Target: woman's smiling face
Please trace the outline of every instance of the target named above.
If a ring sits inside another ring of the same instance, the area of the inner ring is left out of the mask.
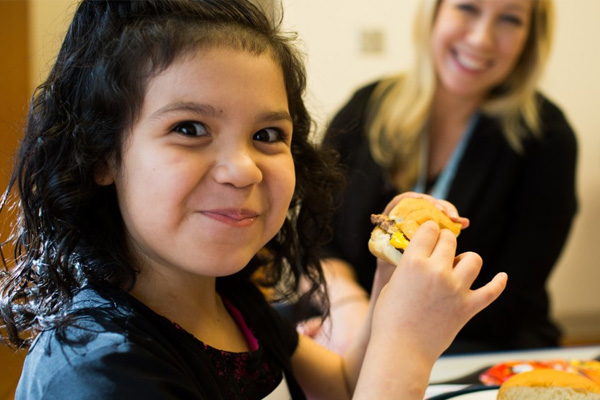
[[[269,53],[257,55],[227,48],[214,48],[181,58],[149,82],[140,115],[124,143],[122,163],[99,177],[99,184],[115,183],[119,204],[128,235],[129,243],[142,274],[150,268],[161,276],[174,272],[181,275],[224,276],[237,272],[276,234],[284,222],[295,187],[295,170],[290,148],[293,130],[282,71]]]
[[[439,83],[442,88],[457,96],[483,98],[493,88],[503,82],[513,69],[523,50],[530,30],[533,0],[442,0],[438,9],[432,35],[432,48],[434,61]]]

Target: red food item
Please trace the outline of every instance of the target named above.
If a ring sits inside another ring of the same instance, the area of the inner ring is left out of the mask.
[[[575,373],[582,375],[595,382],[600,384],[600,362],[593,360],[570,360],[557,359],[553,360],[536,361],[534,360],[511,360],[497,364],[482,373],[479,378],[482,383],[488,385],[500,385],[514,375],[523,372],[546,368]]]

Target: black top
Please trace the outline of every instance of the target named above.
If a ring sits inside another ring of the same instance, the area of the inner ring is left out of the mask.
[[[75,319],[64,329],[51,329],[40,334],[28,353],[16,394],[16,400],[27,399],[179,399],[184,400],[199,399],[214,400],[231,398],[231,389],[219,374],[223,372],[214,362],[214,354],[207,353],[205,345],[167,319],[157,314],[128,294],[89,287],[78,293],[70,310]],[[265,359],[280,376],[283,370],[293,399],[305,398],[291,372],[291,356],[297,345],[298,337],[294,327],[283,321],[270,307],[256,288],[249,285],[226,297],[239,311],[259,342],[259,358]]]
[[[540,94],[539,97],[543,139],[526,138],[522,155],[517,153],[509,146],[496,119],[483,115],[479,118],[450,188],[446,199],[455,205],[461,215],[470,219],[470,227],[463,231],[458,238],[458,252],[475,251],[483,257],[483,268],[473,287],[479,287],[501,271],[508,272],[508,287],[498,300],[471,320],[459,334],[448,352],[544,347],[558,345],[560,332],[549,318],[549,300],[545,287],[547,279],[564,245],[576,211],[575,177],[577,146],[574,133],[560,109]],[[336,216],[335,236],[327,255],[342,258],[354,266],[360,283],[370,291],[376,262],[366,247],[372,228],[370,213],[380,213],[396,193],[383,170],[372,158],[365,129],[365,115],[368,99],[376,85],[372,84],[358,90],[332,121],[324,139],[324,145],[333,147],[341,153],[341,161],[347,170],[348,184],[342,195],[342,206]]]

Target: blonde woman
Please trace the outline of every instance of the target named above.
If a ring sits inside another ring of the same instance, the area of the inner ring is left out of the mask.
[[[338,150],[348,174],[348,184],[342,195],[342,206],[337,215],[335,238],[329,249],[325,263],[331,272],[332,347],[342,349],[364,314],[376,264],[366,245],[371,229],[369,214],[380,212],[395,194],[408,190],[425,192],[453,203],[461,215],[470,219],[470,227],[462,232],[458,240],[459,253],[466,250],[478,252],[484,260],[482,272],[473,287],[479,287],[499,271],[506,271],[510,277],[507,290],[495,304],[474,318],[460,333],[448,352],[460,352],[553,346],[559,344],[560,332],[548,315],[549,301],[545,286],[547,278],[562,250],[576,212],[575,173],[577,146],[574,134],[561,110],[537,90],[538,82],[549,56],[553,29],[553,3],[549,0],[429,0],[421,2],[414,29],[416,54],[412,68],[396,76],[387,77],[358,90],[333,119],[323,143]]]

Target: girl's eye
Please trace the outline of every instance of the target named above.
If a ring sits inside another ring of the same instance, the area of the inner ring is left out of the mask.
[[[253,139],[258,141],[272,143],[284,141],[287,135],[280,129],[276,128],[266,128],[260,130],[253,135]]]
[[[192,121],[186,121],[178,124],[172,130],[184,136],[198,137],[203,136],[208,136],[208,130],[204,124],[200,122]]]

